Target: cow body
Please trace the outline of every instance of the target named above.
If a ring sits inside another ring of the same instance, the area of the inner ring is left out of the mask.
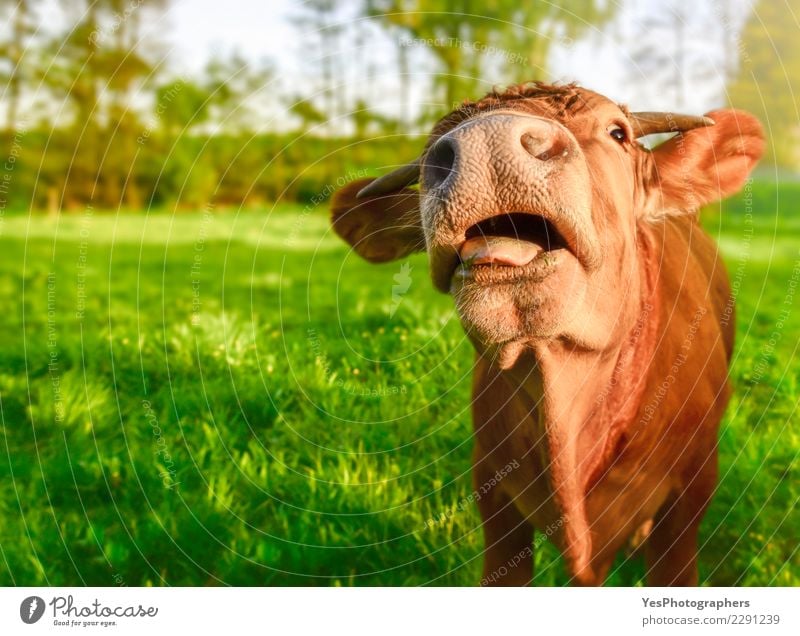
[[[727,276],[714,244],[692,218],[669,219],[648,228],[650,250],[643,269],[658,272],[642,296],[641,313],[630,342],[608,365],[620,374],[613,380],[596,368],[589,372],[606,380],[597,384],[586,416],[583,411],[570,421],[575,396],[559,387],[557,378],[534,399],[519,390],[519,377],[496,368],[480,356],[476,356],[472,405],[476,441],[474,458],[476,487],[514,459],[521,466],[498,484],[492,497],[481,501],[481,512],[485,522],[487,555],[482,582],[514,584],[530,582],[532,555],[525,551],[534,528],[546,533],[560,547],[576,583],[601,583],[616,554],[641,527],[648,529],[648,581],[655,585],[696,584],[696,530],[716,484],[716,445],[718,424],[729,397],[727,373],[734,338]],[[574,426],[575,452],[578,458],[558,484],[551,473],[553,436],[547,429],[547,408],[566,426]],[[564,376],[573,352],[556,346],[548,361]],[[553,493],[575,477],[575,501],[561,501]],[[617,364],[625,351],[635,359],[627,363]],[[518,553],[529,557],[519,564]]]
[[[717,430],[729,397],[727,378],[733,343],[733,298],[715,246],[696,221],[699,206],[736,192],[763,151],[763,133],[755,118],[739,111],[715,111],[705,118],[655,113],[631,113],[600,95],[575,86],[549,86],[537,83],[495,92],[444,117],[434,129],[421,159],[380,179],[349,184],[333,201],[333,227],[362,257],[381,263],[424,248],[428,252],[434,286],[453,297],[463,325],[476,350],[472,407],[475,430],[474,481],[481,493],[490,482],[492,492],[479,500],[485,538],[484,584],[523,584],[532,580],[532,531],[544,532],[562,551],[573,582],[602,584],[617,552],[631,539],[644,543],[651,585],[697,584],[697,529],[715,487]],[[636,141],[636,137],[668,129],[680,133],[650,152]],[[516,467],[498,481],[491,477],[510,464]],[[405,186],[420,179],[419,191]]]

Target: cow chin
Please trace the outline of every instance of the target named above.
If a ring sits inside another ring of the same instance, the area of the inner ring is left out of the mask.
[[[585,275],[576,268],[563,268],[572,270],[556,272],[543,281],[534,282],[527,280],[488,284],[469,280],[454,282],[451,291],[464,328],[480,353],[494,358],[506,344],[556,338],[562,335],[575,320],[584,305],[587,289]]]

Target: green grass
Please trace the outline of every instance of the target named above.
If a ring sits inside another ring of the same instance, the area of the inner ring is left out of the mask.
[[[284,206],[255,213],[141,214],[7,217],[0,226],[3,347],[0,351],[0,480],[0,584],[33,585],[295,585],[474,585],[479,578],[482,538],[476,509],[461,502],[470,495],[471,426],[468,406],[472,352],[447,297],[432,291],[424,256],[411,258],[410,285],[405,293],[400,263],[374,267],[357,260],[327,230],[324,210]],[[721,485],[702,529],[701,576],[708,583],[722,585],[798,585],[798,455],[800,432],[794,423],[800,392],[796,349],[800,335],[800,299],[788,295],[800,244],[800,187],[755,185],[750,220],[744,195],[704,215],[705,224],[723,245],[732,278],[738,281],[738,346],[733,371],[736,393],[721,430]],[[567,581],[555,550],[546,543],[537,555],[537,583],[559,586]],[[621,557],[608,583],[639,584],[645,569],[640,560]]]

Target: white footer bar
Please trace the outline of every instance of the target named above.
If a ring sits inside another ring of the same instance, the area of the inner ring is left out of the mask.
[[[315,634],[426,636],[437,634],[470,635],[568,633],[615,634],[737,634],[800,635],[800,588],[703,588],[674,590],[662,588],[606,588],[600,589],[554,588],[497,589],[463,588],[7,588],[0,588],[0,634],[184,634],[196,629],[198,634],[214,633]]]

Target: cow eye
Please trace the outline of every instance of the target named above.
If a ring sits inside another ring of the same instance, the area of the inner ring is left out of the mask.
[[[613,124],[607,128],[609,134],[613,139],[619,143],[624,143],[627,139],[627,135],[624,129],[620,125]]]

